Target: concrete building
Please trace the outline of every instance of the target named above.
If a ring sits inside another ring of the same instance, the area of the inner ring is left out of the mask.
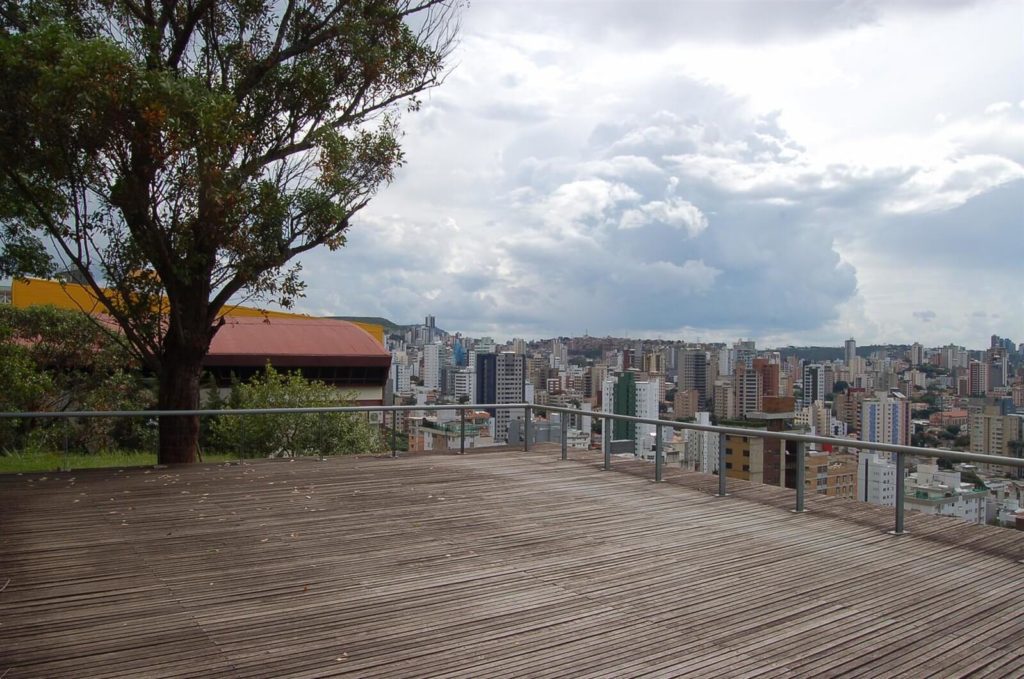
[[[846,340],[844,346],[844,360],[847,367],[852,366],[856,358],[856,344],[855,339],[851,338]]]
[[[897,470],[895,464],[889,460],[881,457],[878,453],[867,451],[859,451],[856,485],[856,497],[860,501],[882,506],[895,507]]]
[[[960,471],[940,470],[936,465],[919,464],[916,473],[911,473],[908,478],[904,506],[927,514],[953,516],[968,522],[980,524],[985,522],[987,493],[986,489],[976,489],[972,484],[962,482]]]
[[[736,393],[733,379],[734,375],[716,381],[713,388],[713,411],[714,415],[717,420],[730,419],[737,419],[737,414]]]
[[[826,388],[826,381],[825,366],[821,364],[808,364],[804,366],[802,376],[802,395],[800,401],[800,407],[806,407],[818,400],[824,401],[827,393]]]
[[[523,355],[510,352],[503,352],[496,355],[496,383],[495,388],[496,398],[495,403],[499,404],[508,403],[524,403],[527,399],[525,376],[525,359]],[[500,443],[508,440],[508,424],[511,419],[522,419],[524,415],[523,409],[496,408],[495,417],[495,440]]]
[[[464,400],[469,403],[477,403],[475,391],[476,387],[476,375],[475,370],[463,368],[459,369],[454,372],[454,385],[453,394],[456,399],[460,401]]]
[[[763,483],[764,459],[764,439],[758,437],[726,435],[726,447],[725,460],[727,477],[732,478],[752,481],[758,483]]]
[[[708,381],[708,361],[707,352],[702,349],[688,349],[679,349],[677,357],[678,373],[678,388],[688,390],[692,389],[697,391],[699,395],[699,408],[706,409],[710,395],[709,391],[710,385]]]
[[[639,379],[640,373],[634,370],[629,370],[607,377],[604,382],[602,411],[611,413],[653,419],[657,419],[659,415],[660,378]],[[612,441],[631,441],[634,454],[645,458],[652,457],[656,425],[642,424],[616,420],[612,424]],[[663,431],[663,442],[671,441],[671,429],[666,427]]]
[[[984,397],[990,389],[990,370],[988,365],[979,361],[970,361],[968,368],[968,394],[973,397]]]
[[[838,497],[852,499],[856,498],[856,492],[857,486],[856,481],[858,468],[856,456],[847,454],[834,454],[829,457],[828,467],[827,496]]]
[[[409,451],[413,452],[417,451],[460,450],[460,443],[463,429],[460,419],[443,419],[436,416],[409,418],[407,422]],[[465,449],[495,446],[495,441],[492,432],[493,422],[490,414],[484,411],[466,412],[465,437]]]
[[[683,437],[683,445],[682,464],[685,469],[710,474],[718,472],[718,457],[719,437],[717,433],[689,430],[684,430]],[[710,412],[696,412],[695,420],[697,424],[710,425]]]
[[[998,455],[1020,458],[1024,456],[1024,414],[1015,413],[1012,400],[1008,398],[993,399],[988,403],[971,407],[968,417],[970,440],[970,451],[974,453]],[[1024,469],[997,465],[979,464],[983,472],[994,474],[1006,474],[1018,478],[1024,478]]]
[[[747,366],[744,362],[738,362],[735,367],[734,377],[734,385],[736,396],[736,418],[745,419],[750,413],[762,411],[762,400],[764,393],[763,372]]]
[[[699,393],[695,390],[690,390],[678,389],[673,400],[673,417],[677,419],[686,419],[693,418],[699,410]]]
[[[915,341],[911,346],[908,355],[908,360],[911,366],[918,366],[924,364],[924,350],[923,345]]]
[[[391,378],[395,393],[402,395],[407,395],[412,393],[411,372],[410,367],[404,363],[393,362],[391,369]]]
[[[908,401],[902,393],[895,391],[889,392],[876,392],[873,397],[864,399],[862,403],[861,428],[859,435],[861,441],[903,445],[908,445],[911,433],[910,411]],[[885,454],[886,459],[890,456]]]
[[[423,368],[421,374],[424,388],[435,391],[442,391],[442,383],[441,379],[442,373],[442,346],[437,343],[424,345],[423,352]],[[430,320],[434,317],[428,316],[427,319]],[[433,330],[428,327],[428,331]]]
[[[635,382],[636,396],[636,416],[649,419],[658,419],[659,411],[661,378],[651,378],[644,381]],[[657,425],[647,424],[637,424],[635,431],[635,454],[639,457],[653,459],[653,454]],[[663,444],[668,443],[672,437],[672,429],[668,427],[662,427],[662,438]]]

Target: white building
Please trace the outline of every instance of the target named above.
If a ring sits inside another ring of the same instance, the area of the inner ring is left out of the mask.
[[[983,489],[975,489],[973,484],[962,482],[960,471],[940,470],[937,465],[919,464],[917,472],[909,475],[904,506],[927,514],[949,516],[954,516],[968,522],[980,524],[985,523],[987,491]]]
[[[659,396],[661,385],[661,378],[654,378],[648,381],[635,383],[636,401],[636,417],[651,419],[657,419],[659,415]],[[653,451],[657,426],[649,424],[636,424],[635,453],[638,457],[653,459]],[[662,427],[662,439],[663,443],[671,442],[672,432],[671,427]]]
[[[397,362],[394,357],[391,368],[391,377],[395,393],[403,395],[411,394],[412,390],[411,378],[411,368],[406,364],[401,362]]]
[[[532,402],[532,386],[527,394],[525,380],[525,357],[521,354],[517,354],[510,352],[503,352],[496,355],[496,404],[528,402]],[[508,424],[511,419],[522,419],[524,415],[523,409],[497,408],[495,418],[495,440],[501,442],[507,441],[508,429]]]
[[[802,377],[802,394],[800,404],[803,408],[809,406],[819,400],[824,401],[826,393],[825,378],[825,367],[821,364],[809,364],[804,366]]]
[[[440,391],[441,387],[441,344],[426,344],[423,349],[423,369],[422,373],[423,385],[426,389],[434,391]]]
[[[886,392],[875,392],[875,396],[862,401],[860,441],[902,445],[909,445],[911,433],[910,410],[906,397],[898,391]],[[885,458],[892,458],[890,454],[886,453]]]
[[[897,470],[896,465],[887,459],[883,459],[878,453],[867,451],[859,451],[858,456],[858,473],[856,483],[857,497],[860,501],[882,506],[895,507]]]
[[[474,369],[459,369],[454,374],[454,396],[459,400],[468,399],[467,403],[476,403],[476,374]]]
[[[719,437],[717,433],[688,430],[684,430],[684,438],[683,465],[686,469],[707,474],[715,473],[718,469]],[[697,412],[696,417],[696,423],[702,425],[711,425],[709,412]]]

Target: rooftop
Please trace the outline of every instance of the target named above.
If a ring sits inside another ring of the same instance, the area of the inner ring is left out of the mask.
[[[0,674],[7,679],[30,676],[521,676],[760,675],[785,676],[1017,676],[1024,661],[1023,533],[912,513],[906,536],[891,536],[892,510],[821,496],[808,497],[808,513],[792,514],[792,491],[729,480],[730,497],[714,497],[718,478],[669,469],[664,484],[651,483],[651,464],[616,460],[614,472],[602,472],[590,453],[562,462],[554,448],[539,446],[530,454],[506,449],[470,454],[256,461],[242,465],[0,476]]]
[[[376,338],[358,325],[346,321],[327,319],[237,317],[229,316],[214,337],[204,364],[220,366],[262,366],[268,361],[278,367],[343,366],[363,366],[388,367],[392,357]]]

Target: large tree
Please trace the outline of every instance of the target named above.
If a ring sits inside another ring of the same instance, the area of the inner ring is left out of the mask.
[[[0,0],[0,275],[50,275],[57,268],[76,268],[120,327],[124,341],[159,380],[158,407],[165,409],[197,408],[201,364],[224,313],[236,300],[256,298],[288,304],[304,289],[293,258],[316,247],[341,248],[352,217],[391,177],[402,161],[397,122],[402,109],[416,108],[416,95],[440,83],[457,28],[455,0],[227,0]],[[160,425],[160,462],[194,461],[199,420],[169,416]]]

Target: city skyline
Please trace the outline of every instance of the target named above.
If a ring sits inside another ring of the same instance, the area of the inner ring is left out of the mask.
[[[424,97],[421,111],[405,118],[407,165],[355,221],[346,247],[337,253],[317,252],[303,260],[308,289],[296,310],[322,315],[382,315],[404,323],[435,313],[469,334],[532,337],[591,334],[726,339],[754,336],[771,345],[835,343],[853,335],[865,343],[907,341],[984,347],[990,334],[1024,338],[1024,304],[1019,289],[1019,253],[1024,250],[1024,52],[1019,39],[1024,5],[1004,2],[888,3],[479,3],[468,8],[455,66],[444,85]]]

